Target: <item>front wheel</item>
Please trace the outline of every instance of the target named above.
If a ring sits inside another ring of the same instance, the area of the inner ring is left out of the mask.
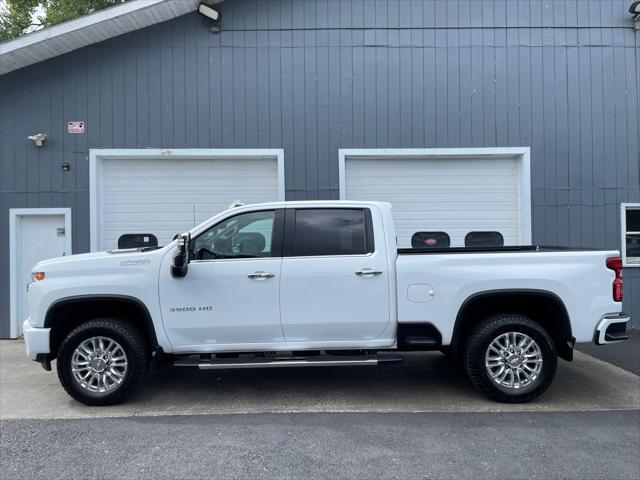
[[[478,325],[469,335],[464,356],[464,363],[468,376],[477,388],[494,400],[505,402],[527,402],[543,393],[550,385],[554,377],[557,366],[557,355],[553,341],[545,330],[537,323],[525,316],[514,314],[500,314],[489,318]]]
[[[132,394],[135,387],[145,376],[148,364],[148,348],[144,338],[139,331],[124,321],[116,319],[95,319],[80,325],[67,336],[60,347],[57,359],[57,373],[61,383],[69,395],[87,405],[110,405],[122,402]]]

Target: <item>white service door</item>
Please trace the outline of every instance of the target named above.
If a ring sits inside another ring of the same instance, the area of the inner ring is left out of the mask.
[[[18,334],[21,335],[22,321],[28,317],[27,293],[26,286],[32,281],[31,276],[32,267],[42,260],[61,256],[72,253],[64,251],[67,245],[66,236],[72,233],[65,231],[65,215],[20,215],[17,222],[17,252],[12,252],[12,255],[16,255],[18,268],[17,277],[18,285],[11,288],[17,288],[17,313]]]
[[[411,158],[398,157],[394,158],[346,158],[345,163],[345,200],[389,201],[393,207],[393,217],[399,247],[411,247],[411,236],[418,231],[444,231],[449,235],[452,247],[464,246],[466,234],[473,231],[498,231],[504,236],[504,245],[517,245],[523,242],[521,231],[520,160],[516,157],[507,158],[467,157],[437,157]]]
[[[156,235],[160,246],[171,242],[175,234],[186,231],[226,209],[233,201],[240,201],[246,204],[279,201],[278,188],[277,159],[270,157],[258,158],[201,158],[197,159],[147,158],[103,159],[101,167],[101,199],[99,207],[101,249],[116,248],[120,235],[127,233],[144,233]]]

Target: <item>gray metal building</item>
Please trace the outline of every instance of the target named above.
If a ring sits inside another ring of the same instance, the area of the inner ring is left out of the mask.
[[[214,6],[223,14],[216,33],[197,11],[194,0],[137,0],[0,45],[0,337],[17,336],[23,278],[22,263],[59,240],[66,255],[112,246],[119,232],[136,231],[135,222],[157,229],[160,238],[214,214],[229,200],[294,199],[332,199],[371,195],[371,200],[387,200],[419,206],[406,219],[430,230],[460,229],[465,216],[451,206],[468,202],[483,206],[474,216],[483,219],[480,229],[502,222],[512,242],[626,249],[624,308],[640,326],[640,268],[636,264],[635,210],[640,202],[640,32],[634,30],[628,0],[571,1],[511,0],[227,0]],[[413,161],[421,161],[417,178],[441,178],[439,189],[399,176]],[[43,229],[56,223],[31,223],[38,213],[64,217],[51,238]],[[181,211],[176,205],[201,178],[203,188]],[[26,137],[39,133],[48,135],[41,148]],[[444,212],[441,226],[431,212]],[[441,190],[452,182],[452,192]]]

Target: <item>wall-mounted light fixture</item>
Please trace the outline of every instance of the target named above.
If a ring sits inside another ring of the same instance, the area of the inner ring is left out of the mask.
[[[200,3],[198,9],[199,13],[204,16],[212,20],[217,22],[220,18],[220,14],[219,12],[208,5],[204,3]]]
[[[210,32],[219,32],[219,27],[218,23],[221,18],[221,15],[219,11],[213,8],[208,4],[204,3],[200,3],[198,8],[198,12],[210,22]],[[216,1],[215,4],[220,2]]]
[[[28,136],[27,139],[33,141],[36,147],[42,147],[47,137],[47,135],[43,133],[39,133]]]
[[[639,30],[640,28],[640,1],[634,1],[631,5],[629,9],[629,13],[632,15],[633,23],[634,21],[633,26],[634,30]]]

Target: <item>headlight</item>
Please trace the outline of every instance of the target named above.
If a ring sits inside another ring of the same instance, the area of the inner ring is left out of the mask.
[[[32,280],[35,282],[41,281],[45,279],[45,273],[43,272],[32,272]]]

